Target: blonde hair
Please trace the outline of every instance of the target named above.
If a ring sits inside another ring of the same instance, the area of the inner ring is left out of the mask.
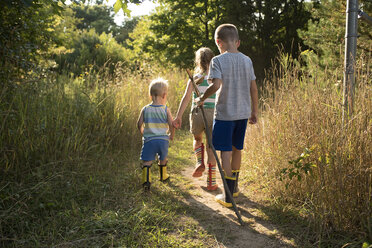
[[[209,48],[205,47],[202,47],[195,52],[195,70],[194,68],[195,73],[203,73],[207,71],[209,66],[210,61],[211,61],[214,56],[214,55],[213,51]]]
[[[239,40],[239,36],[238,31],[235,25],[231,24],[223,24],[219,26],[218,26],[215,32],[215,40],[219,39],[225,42],[237,41]]]
[[[149,94],[152,96],[161,96],[165,93],[167,93],[168,88],[168,84],[167,80],[166,80],[162,78],[158,78],[153,80],[152,80],[149,86]]]

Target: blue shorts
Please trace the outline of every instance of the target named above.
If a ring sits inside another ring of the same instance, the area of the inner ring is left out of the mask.
[[[164,160],[167,158],[168,152],[169,142],[168,140],[160,139],[154,139],[143,143],[140,159],[144,161],[151,161],[155,160],[155,157],[157,153],[159,157],[159,160]]]
[[[226,121],[218,120],[214,120],[212,140],[214,148],[220,151],[232,151],[232,146],[239,150],[243,149],[245,135],[247,124],[247,119],[241,119],[243,120]]]

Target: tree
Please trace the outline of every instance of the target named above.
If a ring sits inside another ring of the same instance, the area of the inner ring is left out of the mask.
[[[61,13],[61,7],[54,0],[41,0],[37,2],[30,0],[15,0],[13,1],[1,1],[0,4],[0,68],[0,78],[4,83],[17,81],[22,78],[26,78],[30,76],[35,76],[34,72],[39,68],[39,63],[35,63],[44,55],[48,48],[50,43],[54,42],[54,35],[52,27],[53,20],[52,16]]]
[[[124,46],[128,47],[128,45],[126,42],[127,39],[130,39],[130,35],[129,34],[133,32],[134,29],[140,20],[142,18],[137,16],[129,19],[124,20],[124,21],[121,27],[118,27],[117,32],[115,36],[115,38],[119,44],[123,44]]]
[[[93,29],[99,34],[104,33],[111,33],[115,34],[118,28],[114,20],[113,8],[102,4],[95,5],[72,4],[71,7],[75,13],[75,17],[81,20],[76,27],[81,30],[86,29],[86,30]]]
[[[345,13],[346,9],[346,1],[338,0],[325,0],[320,3],[315,2],[309,6],[313,17],[308,21],[308,30],[299,30],[299,34],[306,44],[313,52],[307,51],[303,53],[305,60],[314,60],[322,68],[327,68],[331,71],[335,71],[338,68],[342,67],[344,61],[345,33],[345,27],[346,17]],[[363,53],[372,53],[372,32],[370,26],[359,21],[358,30],[359,36],[357,44],[357,58]],[[372,13],[372,2],[360,0],[360,5],[366,12]]]
[[[216,27],[223,23],[233,23],[238,27],[241,41],[240,50],[252,58],[255,66],[256,74],[262,78],[265,70],[272,65],[270,60],[274,59],[280,49],[295,56],[299,53],[300,47],[304,45],[298,35],[296,30],[305,27],[310,17],[309,13],[304,6],[304,1],[293,0],[271,1],[267,0],[253,1],[203,0],[189,0],[179,1],[161,0],[161,7],[145,21],[149,27],[146,32],[141,24],[141,33],[134,31],[133,38],[138,39],[135,44],[148,52],[152,51],[162,63],[171,63],[181,67],[191,67],[195,50],[202,46],[208,46],[217,52],[213,38]],[[140,36],[148,36],[147,39]]]
[[[211,39],[213,30],[209,29],[209,23],[206,27],[202,20],[210,20],[210,6],[207,1],[202,1],[188,0],[186,1],[161,1],[162,5],[158,7],[156,12],[148,18],[143,20],[134,31],[131,37],[134,41],[132,43],[136,50],[141,50],[147,53],[153,53],[155,58],[162,63],[171,64],[182,67],[191,67],[193,64],[194,53],[200,46],[208,46],[215,48],[213,40]],[[145,26],[147,24],[147,30]]]

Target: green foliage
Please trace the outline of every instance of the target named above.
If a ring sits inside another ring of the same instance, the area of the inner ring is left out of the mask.
[[[60,13],[61,9],[55,1],[49,0],[42,0],[38,1],[10,1],[12,2],[2,1],[0,4],[0,53],[0,78],[4,83],[15,82],[23,78],[30,78],[40,73],[40,67],[37,62],[45,53],[48,47],[50,42],[53,42],[53,29],[51,29],[53,20],[52,15]]]
[[[117,43],[117,41],[113,38],[112,34],[103,33],[99,36],[93,29],[88,31],[84,30],[73,38],[71,46],[64,49],[59,47],[58,54],[55,55],[55,59],[59,65],[59,72],[70,71],[76,75],[92,70],[97,71],[107,63],[108,64],[107,68],[112,72],[119,61],[123,67],[128,61],[129,56],[129,51]]]
[[[115,38],[119,44],[121,44],[132,49],[134,48],[132,47],[130,47],[127,42],[128,39],[130,39],[130,33],[132,33],[134,29],[137,25],[141,18],[142,17],[134,17],[130,19],[125,19],[121,27],[118,27],[117,32],[115,36]],[[131,41],[133,42],[132,38]]]
[[[207,28],[210,26],[202,26],[201,20],[209,20],[205,13],[209,10],[209,6],[204,4],[204,1],[165,1],[164,5],[161,5],[153,15],[148,18],[141,20],[131,36],[134,41],[129,44],[134,47],[135,51],[144,51],[138,55],[143,60],[147,60],[150,56],[147,54],[152,54],[156,61],[170,66],[175,65],[179,67],[193,67],[194,52],[201,46],[208,46],[215,50],[214,42],[211,39],[211,33],[214,31]],[[142,53],[145,56],[141,57]]]
[[[317,166],[311,162],[305,162],[304,160],[310,156],[311,150],[307,148],[306,147],[304,151],[297,159],[291,160],[288,163],[293,166],[289,168],[283,168],[280,170],[279,179],[280,181],[284,181],[287,176],[289,180],[292,180],[292,178],[297,178],[298,182],[302,180],[303,174],[308,175],[308,174],[312,174],[312,168]],[[288,181],[285,185],[287,189],[289,185]]]
[[[306,1],[299,1],[285,0],[283,1],[259,1],[255,2],[241,1],[225,1],[220,16],[221,16],[216,22],[216,24],[221,24],[226,22],[235,24],[239,28],[241,43],[239,50],[251,57],[255,68],[255,71],[259,78],[264,78],[264,71],[270,69],[276,57],[282,52],[289,54],[294,58],[298,57],[299,52],[304,45],[302,39],[300,39],[297,33],[297,29],[306,29],[306,24],[310,17],[310,13],[305,7]]]
[[[87,30],[94,29],[98,34],[105,33],[113,33],[115,34],[117,27],[114,21],[114,16],[112,12],[112,8],[105,5],[81,5],[83,4],[77,5],[73,4],[66,9],[71,8],[74,13],[74,17],[80,20],[77,24],[75,28],[82,30]]]
[[[241,41],[240,51],[252,57],[257,74],[262,78],[264,70],[271,66],[271,60],[275,58],[279,48],[297,57],[299,46],[303,45],[297,34],[297,29],[304,28],[310,16],[309,12],[305,9],[303,1],[260,1],[256,3],[244,1],[200,1],[196,0],[180,1],[169,1],[163,0],[155,13],[145,20],[134,31],[132,37],[134,41],[131,45],[137,50],[142,50],[155,55],[156,60],[164,64],[169,64],[181,67],[192,67],[194,51],[203,46],[207,46],[218,53],[213,38],[216,27],[220,24],[228,22],[236,25],[240,31]]]
[[[332,71],[343,66],[344,60],[345,35],[346,17],[346,1],[338,0],[328,0],[308,5],[309,10],[312,14],[312,18],[307,25],[307,30],[299,30],[299,36],[303,39],[305,44],[312,50],[314,50],[313,55],[308,53],[303,56],[304,60],[310,64],[318,64],[323,70],[326,68]],[[360,35],[357,42],[357,58],[362,57],[366,54],[370,54],[372,50],[372,32],[370,26],[359,20],[358,23],[358,32]],[[360,7],[370,14],[372,13],[372,5],[370,1],[366,1],[360,0]],[[367,60],[366,64],[370,64]]]

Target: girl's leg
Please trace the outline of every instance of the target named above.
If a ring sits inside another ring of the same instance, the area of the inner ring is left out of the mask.
[[[216,160],[213,153],[212,149],[210,148],[208,144],[207,143],[207,147],[206,151],[208,156],[208,161],[207,159],[208,165],[207,184],[207,189],[212,191],[218,189],[218,186],[216,182]]]
[[[194,134],[193,137],[194,135],[193,146],[194,150],[199,147],[204,143],[202,143],[203,141],[203,137],[202,133],[198,134]]]
[[[202,133],[198,134],[194,134],[194,140],[193,144],[194,152],[196,159],[196,166],[193,172],[192,176],[195,177],[200,177],[204,171],[205,170],[204,159],[204,146],[202,142],[203,141],[203,137]]]

